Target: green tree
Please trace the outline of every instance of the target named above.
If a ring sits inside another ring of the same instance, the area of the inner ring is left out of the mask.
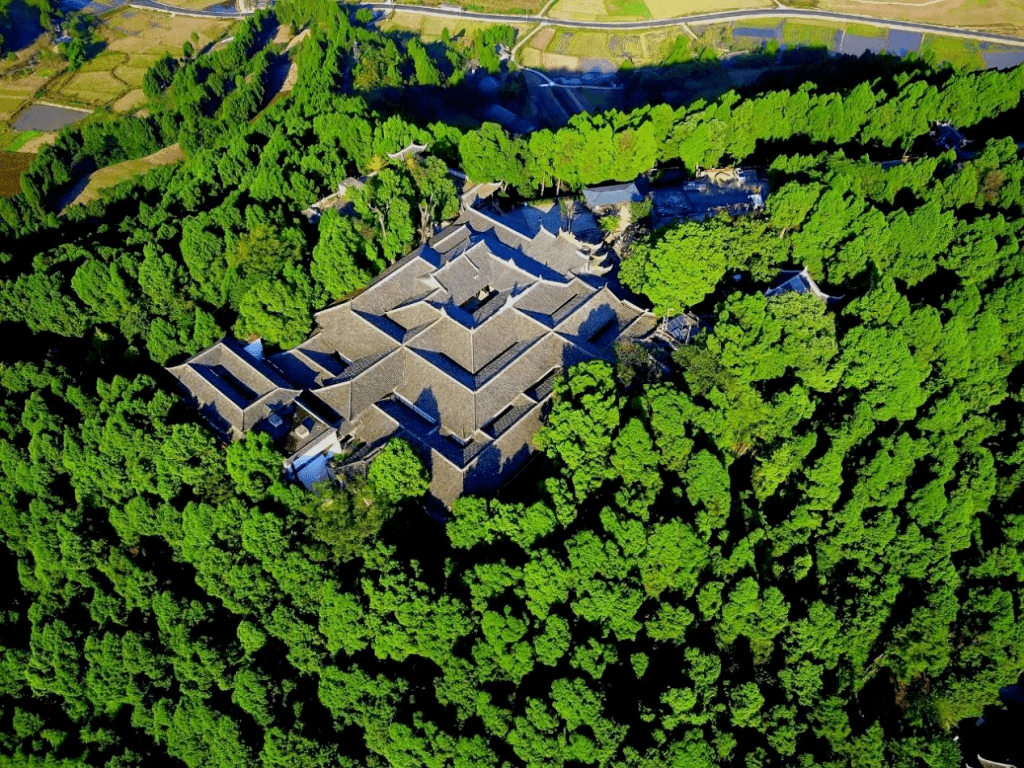
[[[713,291],[725,274],[727,259],[722,235],[726,225],[719,222],[699,223],[686,221],[635,245],[631,254],[622,261],[621,279],[629,288],[648,297],[653,304],[655,313],[668,316],[677,314],[699,303]]]

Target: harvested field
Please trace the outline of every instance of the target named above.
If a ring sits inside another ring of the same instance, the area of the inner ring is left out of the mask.
[[[179,55],[183,44],[196,32],[199,38],[197,47],[201,48],[224,35],[233,24],[233,20],[171,17],[159,13],[123,8],[107,15],[99,33],[107,48],[93,59],[85,63],[78,73],[65,72],[50,80],[46,87],[47,98],[92,106],[108,106],[115,111],[126,112],[142,104],[141,88],[145,72],[165,53]]]
[[[575,57],[549,53],[542,54],[541,63],[542,68],[550,70],[567,70],[574,71],[579,69],[579,59]]]
[[[488,13],[498,13],[532,15],[537,13],[546,5],[546,0],[467,0],[460,4],[467,10]],[[421,4],[436,6],[446,4],[445,0],[433,1]]]
[[[555,29],[550,27],[546,27],[541,30],[528,42],[527,46],[539,50],[546,50],[555,36]]]
[[[607,12],[601,0],[558,0],[548,12],[548,16],[554,19],[590,20],[606,20]]]
[[[144,77],[149,66],[139,66],[138,57],[132,57],[130,65],[124,66],[119,66],[112,70],[112,74],[119,80],[123,82],[129,87],[135,89],[141,89]]]
[[[606,33],[595,32],[597,33],[586,32],[574,35],[568,51],[571,55],[594,58],[608,57],[610,49],[610,36]]]
[[[750,19],[744,19],[741,23],[743,27],[753,29],[773,29],[779,26],[780,22],[779,20],[772,18],[754,18]]]
[[[0,152],[0,197],[12,197],[21,191],[20,176],[29,166],[35,155],[23,153]]]
[[[557,54],[568,54],[575,34],[571,32],[560,32],[557,38],[551,48],[551,52]]]
[[[612,35],[608,41],[608,52],[613,56],[617,58],[623,58],[638,59],[644,56],[644,48],[639,35]]]
[[[922,55],[940,62],[946,62],[956,67],[972,69],[984,69],[985,63],[977,43],[973,41],[955,38],[926,35],[921,46]]]
[[[24,105],[33,99],[37,91],[46,85],[47,79],[38,76],[32,76],[12,78],[8,77],[0,81],[0,119],[8,119]]]
[[[60,95],[75,102],[99,106],[115,100],[130,89],[127,84],[108,71],[77,73],[61,87],[59,91]]]
[[[796,23],[787,20],[782,33],[782,40],[787,46],[800,45],[810,47],[819,47],[832,49],[836,47],[837,36],[841,34],[841,26],[826,24]]]
[[[462,31],[468,37],[478,30],[491,25],[484,22],[463,21],[457,18],[449,18],[394,12],[384,21],[377,25],[383,30],[399,29],[418,33],[425,43],[439,39],[446,28],[453,37]],[[517,31],[517,38],[533,25],[512,25]]]
[[[539,51],[531,47],[527,47],[520,50],[517,57],[520,63],[523,67],[534,68],[540,68],[544,66],[543,61],[543,54]]]
[[[936,24],[1013,35],[1024,35],[1024,4],[1017,0],[944,0],[933,4],[926,0],[915,0],[911,2],[887,2],[883,5],[845,0],[787,0],[786,5],[795,8],[807,8],[852,13],[860,15]]]
[[[3,95],[0,95],[0,117],[5,118],[10,116],[19,109],[24,101],[24,99],[20,97],[15,97]]]
[[[83,110],[40,104],[35,104],[21,114],[13,126],[16,130],[23,131],[27,130],[54,131],[78,121],[88,116],[89,112]]]
[[[137,65],[144,69],[164,53],[179,55],[184,42],[189,41],[194,31],[199,37],[197,48],[201,49],[226,33],[235,22],[229,19],[196,18],[179,16],[171,17],[161,13],[124,9],[111,15],[100,32],[107,43],[107,53],[125,53],[135,56],[142,55],[150,57]]]

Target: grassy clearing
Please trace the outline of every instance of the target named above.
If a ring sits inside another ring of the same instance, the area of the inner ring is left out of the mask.
[[[653,18],[670,18],[719,11],[776,7],[772,0],[645,0]]]
[[[841,25],[796,23],[787,21],[783,27],[782,42],[788,46],[802,45],[808,47],[822,47],[829,48],[833,47],[837,30],[843,29]]]
[[[43,135],[43,131],[33,130],[21,132],[14,135],[13,140],[8,143],[4,149],[9,152],[18,152],[28,143],[33,139],[39,136]]]
[[[463,32],[468,39],[477,31],[492,25],[484,22],[465,21],[453,18],[447,18],[395,12],[379,25],[382,30],[399,30],[415,32],[421,37],[424,42],[431,42],[440,39],[445,29],[454,37]],[[510,25],[517,30],[517,39],[521,38],[533,25]]]
[[[45,146],[55,142],[59,134],[56,132],[44,132],[30,140],[21,146],[18,152],[36,154]]]
[[[532,0],[497,0],[476,0],[465,4],[466,10],[487,13],[498,13],[532,15],[536,14],[542,9],[544,4],[543,0],[536,1]]]
[[[715,25],[700,28],[701,40],[697,43],[679,29],[662,29],[635,33],[627,31],[592,32],[554,28],[545,37],[548,41],[545,51],[539,55],[527,45],[519,51],[519,60],[525,66],[559,70],[576,71],[581,69],[581,59],[606,59],[617,66],[630,65],[636,67],[681,63],[699,56],[704,49],[722,50],[730,48],[730,27],[726,25]]]
[[[741,21],[734,22],[734,26],[738,27],[754,29],[775,29],[779,24],[780,20],[775,18],[753,18],[751,19],[744,19]]]
[[[605,7],[608,15],[620,19],[642,20],[651,18],[651,14],[643,0],[605,0]]]
[[[872,25],[855,23],[846,24],[846,34],[851,35],[870,38],[886,38],[888,35],[888,29],[886,28]]]
[[[601,58],[610,56],[610,34],[597,32],[576,32],[570,41],[568,54],[581,57]]]
[[[26,98],[19,96],[12,96],[4,94],[0,94],[0,118],[8,118],[16,112],[21,107]]]
[[[974,69],[981,69],[986,67],[978,45],[975,41],[956,38],[926,35],[922,41],[921,54],[927,60],[938,62],[945,62],[959,68]]]

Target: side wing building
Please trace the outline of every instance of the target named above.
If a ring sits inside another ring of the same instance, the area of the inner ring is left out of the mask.
[[[597,358],[613,360],[616,340],[648,338],[658,325],[654,316],[614,294],[593,258],[579,250],[574,239],[542,228],[532,234],[470,207],[456,223],[388,269],[359,294],[317,313],[315,333],[300,346],[262,359],[230,338],[170,369],[210,423],[229,441],[240,438],[253,428],[271,432],[286,453],[285,472],[308,485],[331,474],[330,463],[367,461],[391,436],[402,436],[418,448],[432,473],[431,495],[448,506],[461,494],[491,490],[514,473],[533,450],[532,437],[539,428],[558,373],[574,363]]]

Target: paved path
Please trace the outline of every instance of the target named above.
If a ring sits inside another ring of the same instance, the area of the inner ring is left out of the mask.
[[[943,26],[885,19],[875,17],[816,10],[801,10],[784,8],[734,11],[700,14],[683,17],[631,22],[558,20],[547,17],[526,15],[477,13],[449,7],[435,8],[394,3],[367,3],[362,6],[382,11],[396,11],[477,21],[516,24],[545,23],[565,28],[623,30],[642,30],[696,24],[723,23],[759,18],[808,19],[848,23],[864,23],[896,30],[936,34],[1020,47],[1024,47],[1024,38]],[[218,18],[240,18],[247,15],[231,9],[194,10],[175,7],[153,0],[134,0],[128,4],[134,8],[153,10],[185,16]]]

